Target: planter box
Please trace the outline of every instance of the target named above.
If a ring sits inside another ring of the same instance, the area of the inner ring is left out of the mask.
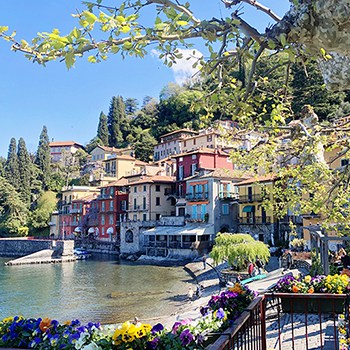
[[[295,294],[285,293],[284,296],[281,292],[278,296],[279,296],[281,300],[282,311],[285,313],[307,313],[312,314],[327,313],[344,314],[345,310],[345,303],[346,295],[341,295],[320,293],[308,294]]]

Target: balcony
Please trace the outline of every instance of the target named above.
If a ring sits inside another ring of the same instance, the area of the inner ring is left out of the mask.
[[[264,217],[260,217],[254,216],[256,217],[240,217],[238,218],[239,222],[239,224],[263,224],[261,225],[267,224],[271,224],[272,222],[272,218],[269,216]]]
[[[241,196],[241,194],[238,199],[238,202],[241,203],[258,202],[263,201],[263,199],[264,199],[262,194],[256,194],[252,195],[245,195]]]
[[[233,192],[225,191],[221,191],[219,194],[219,199],[222,200],[238,200],[239,196],[237,193]]]
[[[208,196],[208,192],[203,192],[205,193],[187,193],[186,196],[186,200],[191,201],[199,201],[208,200],[209,194]]]
[[[147,208],[142,206],[143,205],[136,205],[138,206],[133,206],[132,208],[127,210],[127,212],[142,211],[148,211],[148,209]]]

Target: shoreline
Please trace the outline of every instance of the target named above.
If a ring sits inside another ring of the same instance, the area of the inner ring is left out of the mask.
[[[199,261],[194,261],[175,265],[178,266],[183,266],[183,268],[191,278],[191,283],[187,283],[189,287],[190,285],[195,291],[197,283],[204,287],[201,298],[194,298],[192,302],[188,299],[187,294],[182,296],[174,295],[174,298],[178,298],[177,302],[171,302],[168,304],[170,312],[165,315],[160,315],[150,318],[144,319],[140,318],[140,322],[150,323],[152,326],[160,322],[165,327],[170,330],[175,322],[187,319],[195,320],[201,316],[200,312],[200,308],[208,303],[212,295],[219,294],[223,288],[220,286],[219,279],[216,271],[207,265],[206,269],[204,270],[202,260]],[[215,267],[218,271],[228,266],[224,263]],[[207,263],[212,264],[212,259],[208,258]]]

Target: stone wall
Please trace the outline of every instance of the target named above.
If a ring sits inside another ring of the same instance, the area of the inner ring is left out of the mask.
[[[46,249],[53,249],[53,241],[49,240],[36,240],[17,238],[7,238],[5,239],[0,239],[0,256],[19,257],[34,253]]]

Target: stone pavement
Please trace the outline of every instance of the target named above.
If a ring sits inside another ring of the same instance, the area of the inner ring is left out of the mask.
[[[266,325],[267,350],[277,349],[282,350],[289,349],[302,350],[307,349],[312,350],[321,349],[321,343],[324,350],[337,349],[339,348],[334,339],[334,331],[337,331],[333,324],[337,324],[337,319],[333,320],[333,317],[325,315],[321,316],[321,331],[320,328],[320,320],[318,315],[308,315],[305,320],[305,315],[299,314],[294,314],[292,319],[291,314],[286,314],[280,313],[278,318],[277,308],[269,303],[267,304]],[[202,297],[191,302],[186,298],[179,307],[170,317],[158,318],[157,321],[162,323],[169,328],[177,321],[189,318],[193,320],[200,317],[200,307],[206,305],[212,295],[217,294],[226,289],[225,287],[220,287],[217,273],[209,267],[204,271],[202,262],[194,262],[186,265],[186,268],[194,279],[193,288],[198,282],[205,287]],[[307,272],[296,269],[285,271],[279,268],[277,258],[272,257],[269,263],[266,267],[268,274],[266,278],[246,284],[252,289],[262,294],[270,288],[282,277],[287,274],[291,274],[298,275]],[[227,267],[224,264],[218,267],[218,270]],[[281,333],[279,338],[279,328]],[[212,262],[208,259],[209,264]]]

